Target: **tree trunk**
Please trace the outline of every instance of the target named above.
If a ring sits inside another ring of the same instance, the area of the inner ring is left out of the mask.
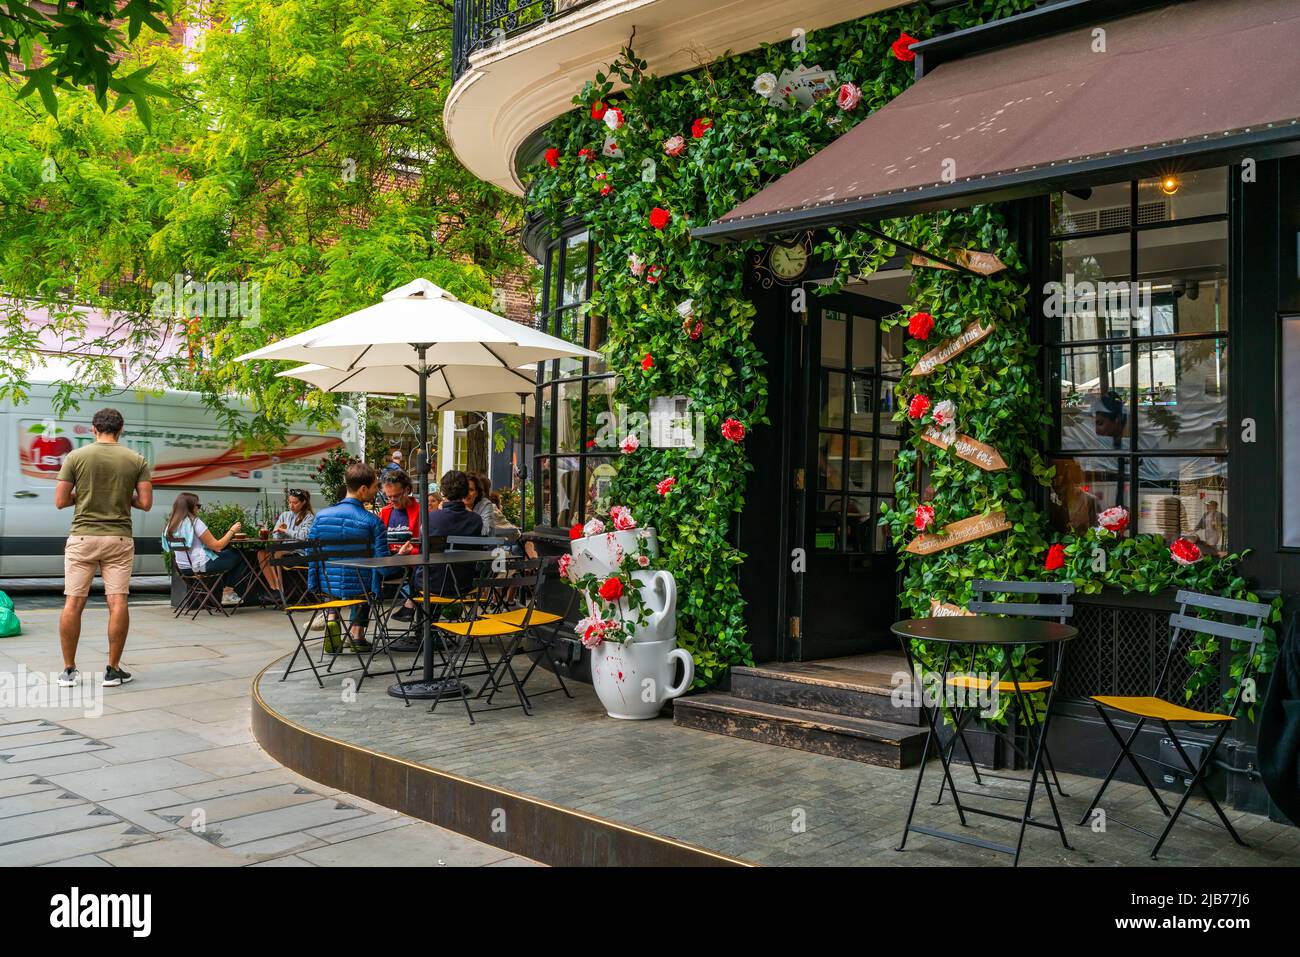
[[[488,451],[487,416],[481,413],[467,413],[466,458],[468,471],[472,473],[487,473],[488,469],[489,455]]]

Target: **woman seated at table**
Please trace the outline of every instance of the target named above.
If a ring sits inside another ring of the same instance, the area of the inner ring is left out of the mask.
[[[201,505],[197,494],[181,492],[176,498],[162,537],[163,550],[170,553],[178,569],[207,574],[222,573],[222,605],[237,605],[243,600],[228,581],[229,573],[241,566],[237,552],[226,549],[232,539],[241,530],[241,523],[235,522],[223,537],[216,538],[199,516]],[[172,544],[171,539],[179,539],[182,544]]]
[[[466,507],[482,519],[482,535],[502,537],[511,540],[518,539],[519,529],[506,518],[498,503],[499,496],[493,496],[490,479],[484,473],[468,473],[469,492],[465,500]]]
[[[272,530],[272,537],[278,541],[306,541],[315,518],[309,492],[304,489],[289,489],[287,499],[288,509],[279,514]],[[269,587],[279,590],[282,586],[282,570],[270,564],[271,557],[283,551],[267,549],[258,552],[258,560],[261,572]]]
[[[379,517],[385,527],[390,551],[396,554],[406,554],[419,551],[419,512],[418,497],[413,494],[413,482],[404,470],[397,468],[381,472],[381,483],[387,502],[380,510]],[[408,596],[403,607],[393,616],[400,621],[408,621],[414,618],[414,603]],[[401,574],[401,569],[389,569],[388,574]]]

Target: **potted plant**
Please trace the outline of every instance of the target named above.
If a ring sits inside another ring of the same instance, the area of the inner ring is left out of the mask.
[[[576,626],[583,645],[591,651],[592,685],[611,718],[642,720],[656,717],[665,702],[680,695],[691,686],[695,674],[690,653],[676,647],[676,582],[671,572],[651,569],[652,559],[657,556],[657,539],[653,529],[639,529],[628,507],[614,505],[609,512],[611,530],[600,517],[571,529],[571,554],[560,557],[559,574],[581,593],[588,613]],[[685,665],[682,682],[672,683],[678,659]]]
[[[320,461],[314,475],[315,480],[321,487],[325,501],[331,505],[338,503],[345,495],[346,488],[345,475],[347,467],[353,460],[344,446],[335,446],[328,451]]]

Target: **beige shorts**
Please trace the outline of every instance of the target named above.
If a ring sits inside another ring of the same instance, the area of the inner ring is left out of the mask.
[[[128,593],[134,557],[134,543],[132,537],[112,536],[74,535],[69,537],[65,546],[65,595],[83,597],[89,594],[92,580],[98,570],[107,595]]]

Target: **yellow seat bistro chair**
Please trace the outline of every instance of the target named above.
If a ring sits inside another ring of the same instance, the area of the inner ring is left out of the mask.
[[[545,611],[535,608],[536,590],[524,607],[490,613],[486,617],[522,627],[526,624],[537,647],[538,654],[520,680],[520,685],[526,690],[529,680],[543,660],[548,662],[552,673],[558,681],[558,687],[534,692],[533,696],[561,691],[570,699],[574,697],[564,681],[554,649],[561,644],[558,633],[574,607],[577,591],[573,589],[566,589],[569,593],[568,605],[563,615]],[[556,561],[557,557],[543,559],[548,564]],[[543,634],[540,630],[552,624],[548,633]]]
[[[977,614],[1056,619],[1060,624],[1067,624],[1075,611],[1069,600],[1075,590],[1073,582],[1028,582],[977,580],[972,583],[974,598],[968,603],[967,610]],[[1040,723],[1031,696],[1049,691],[1054,686],[1051,680],[996,680],[971,674],[958,674],[945,677],[947,687],[967,691],[988,691],[991,685],[998,696],[1012,695],[1013,713],[1029,735],[1036,733]],[[959,741],[965,749],[977,785],[984,783],[964,732],[978,709],[954,707],[956,722],[954,733],[948,742],[949,760]],[[1043,783],[1055,816],[1057,811],[1052,791],[1064,796],[1047,744],[1043,742]],[[1012,737],[998,735],[1028,766],[1032,766],[1031,754]],[[1031,602],[991,601],[991,597],[1000,594],[1032,596],[1045,600]],[[941,804],[948,783],[946,778],[941,778],[941,787],[935,805]],[[986,773],[986,777],[1020,782],[1024,779]],[[976,649],[972,648],[969,670],[973,670]],[[1062,644],[1048,654],[1063,654],[1064,648]],[[1000,797],[992,794],[962,791],[984,797]],[[1063,844],[1069,849],[1062,827],[1060,832]],[[1060,661],[1052,672],[1059,673]],[[1019,801],[1018,796],[1006,799]]]
[[[330,559],[371,556],[369,539],[358,538],[336,540],[328,542],[328,555],[322,543],[312,542],[300,549],[274,555],[269,561],[272,566],[281,569],[281,602],[298,644],[280,681],[286,680],[292,674],[299,654],[304,656],[320,687],[324,687],[321,673],[306,644],[311,638],[311,626],[319,616],[339,617],[343,643],[349,642],[348,627],[342,620],[342,610],[370,605],[369,591],[364,596],[341,598],[326,594],[302,594],[292,601],[286,595],[284,570],[313,565],[319,565],[321,578],[324,582],[323,564]],[[328,627],[321,637],[321,664],[329,656],[330,662],[326,673],[331,673],[341,650],[327,651]],[[365,659],[358,655],[362,668],[336,673],[342,675],[358,669],[369,675]],[[298,617],[307,615],[307,621],[300,625]]]
[[[1205,775],[1242,702],[1242,693],[1253,677],[1259,642],[1263,639],[1264,622],[1271,611],[1270,605],[1179,590],[1175,598],[1180,610],[1170,615],[1171,638],[1152,696],[1091,695],[1091,699],[1121,750],[1079,825],[1087,826],[1106,789],[1124,761],[1128,761],[1168,820],[1158,837],[1131,825],[1124,825],[1156,839],[1149,856],[1155,860],[1193,791],[1199,787],[1224,827],[1238,845],[1247,846],[1230,823],[1205,781]],[[1248,658],[1227,713],[1201,711],[1161,698],[1184,632],[1211,635],[1225,639],[1224,652],[1230,654],[1236,642],[1246,642]],[[1147,721],[1158,722],[1184,764],[1175,765],[1144,754],[1135,754],[1132,747]],[[1186,781],[1184,791],[1172,814],[1138,760],[1146,760],[1170,770]],[[1211,744],[1204,747],[1198,760],[1191,757],[1175,732],[1174,725],[1199,726],[1217,730]],[[1125,738],[1109,715],[1111,711],[1139,719]],[[1236,625],[1217,618],[1236,615],[1245,623]],[[1190,816],[1209,824],[1216,823],[1188,812]],[[1201,617],[1202,613],[1218,617]]]
[[[469,601],[468,613],[462,621],[432,623],[443,634],[450,649],[444,674],[447,685],[464,687],[463,679],[480,676],[484,681],[476,693],[463,692],[460,696],[471,724],[475,724],[475,714],[519,706],[527,716],[532,714],[530,703],[512,663],[522,640],[534,624],[534,604],[543,584],[545,559],[510,559],[505,577],[494,575],[477,579],[473,584],[474,598]],[[514,588],[521,594],[528,590],[529,600],[525,607],[506,614],[504,618],[493,617],[497,590]],[[491,701],[507,676],[515,691],[519,704],[492,706]],[[470,705],[471,699],[481,699],[490,687],[486,707],[475,710]],[[489,645],[499,654],[495,663],[489,659],[487,652]],[[476,652],[478,660],[474,670],[465,670]],[[440,699],[435,699],[429,710],[435,712]]]

